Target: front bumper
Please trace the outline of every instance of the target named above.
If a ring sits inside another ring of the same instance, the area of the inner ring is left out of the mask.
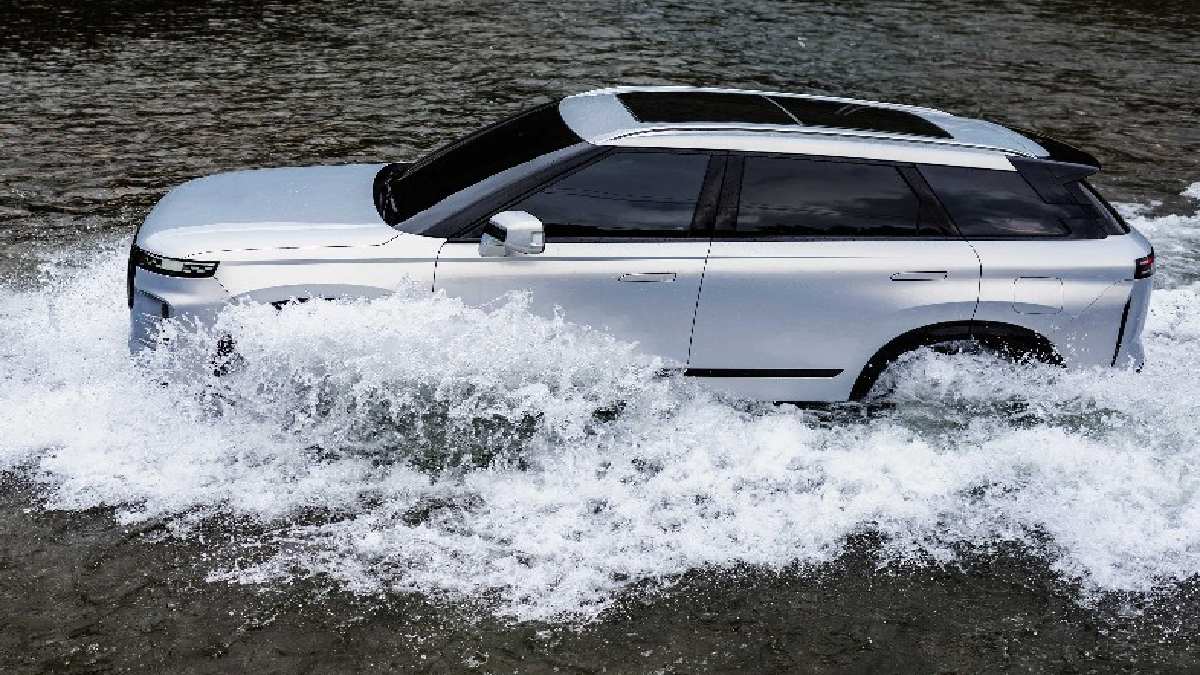
[[[164,276],[139,267],[134,269],[131,284],[130,330],[129,347],[131,354],[160,344],[160,325],[165,318],[177,318],[207,326],[215,321],[217,314],[230,298],[229,294],[214,277],[200,278],[188,278]]]

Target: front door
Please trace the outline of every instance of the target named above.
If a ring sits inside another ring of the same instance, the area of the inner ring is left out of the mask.
[[[512,291],[529,291],[534,311],[545,316],[560,310],[566,320],[610,333],[621,340],[637,342],[641,351],[664,359],[668,365],[681,366],[687,363],[692,324],[709,242],[706,219],[711,209],[697,209],[706,185],[716,181],[709,174],[710,154],[704,152],[616,150],[502,209],[525,211],[542,220],[546,235],[545,251],[539,254],[481,258],[476,241],[449,241],[440,250],[435,276],[435,288],[473,304],[489,303]],[[719,156],[710,156],[715,169],[724,159]]]
[[[759,399],[807,401],[846,400],[865,363],[885,344],[907,331],[939,323],[970,321],[977,301],[980,265],[973,248],[950,229],[939,209],[927,201],[928,186],[908,166],[853,160],[823,160],[791,156],[752,155],[730,159],[729,178],[742,174],[736,210],[724,202],[707,265],[694,330],[689,371],[717,388]]]

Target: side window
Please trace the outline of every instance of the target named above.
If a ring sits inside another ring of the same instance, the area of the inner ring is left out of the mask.
[[[920,201],[899,171],[894,166],[817,160],[801,158],[752,156],[745,159],[740,201],[736,223],[736,237],[802,236],[836,236],[859,237],[886,236],[916,236]]]
[[[1018,172],[987,169],[937,166],[921,166],[920,170],[943,204],[964,237],[1021,237],[1064,236],[1071,233],[1064,221],[1064,208],[1046,203]]]
[[[673,237],[688,236],[709,160],[706,153],[642,152],[616,152],[565,177],[509,208],[529,212],[543,221],[548,240],[571,237]]]
[[[1104,233],[1118,235],[1130,233],[1129,227],[1115,210],[1094,187],[1085,181],[1078,181],[1072,186],[1083,198],[1086,203],[1090,205],[1096,216],[1102,224]]]

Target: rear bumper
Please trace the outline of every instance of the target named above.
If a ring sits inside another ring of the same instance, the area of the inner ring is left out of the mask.
[[[221,309],[228,301],[230,296],[215,278],[190,278],[168,277],[139,268],[134,273],[132,289],[132,305],[130,311],[130,327],[129,348],[132,354],[161,344],[160,326],[165,318],[181,319],[203,325],[212,323]]]
[[[1147,318],[1152,288],[1152,278],[1134,280],[1130,293],[1127,310],[1113,354],[1112,366],[1140,370],[1145,363],[1145,354],[1142,342],[1142,335]]]

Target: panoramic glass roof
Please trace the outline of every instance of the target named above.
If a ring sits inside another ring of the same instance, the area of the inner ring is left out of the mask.
[[[697,122],[774,124],[778,125],[795,124],[794,120],[781,108],[762,96],[736,93],[712,92],[625,92],[616,96],[640,122],[689,123]]]
[[[936,138],[952,138],[952,135],[926,119],[903,110],[827,100],[798,97],[769,97],[756,94],[717,92],[624,92],[616,96],[638,121],[653,123],[741,123],[808,126],[912,135]]]

